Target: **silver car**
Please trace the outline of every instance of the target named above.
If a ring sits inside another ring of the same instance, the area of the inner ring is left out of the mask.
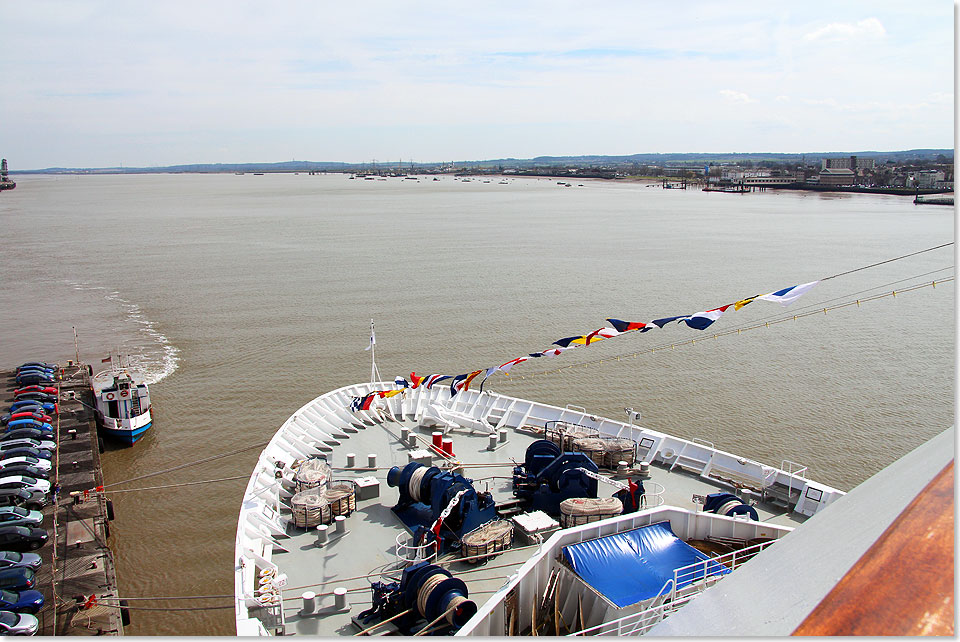
[[[0,489],[24,489],[31,493],[29,502],[44,503],[49,492],[51,487],[49,480],[38,479],[23,475],[14,474],[0,477]]]
[[[43,521],[43,516],[42,512],[14,506],[8,506],[6,507],[0,507],[0,526],[17,526],[40,527]]]
[[[39,627],[39,621],[37,617],[33,615],[24,613],[16,613],[9,611],[0,611],[0,635],[35,635]]]

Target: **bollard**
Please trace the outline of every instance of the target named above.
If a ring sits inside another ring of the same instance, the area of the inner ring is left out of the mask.
[[[341,611],[348,609],[347,596],[347,589],[342,587],[338,587],[334,589],[335,602],[335,606],[336,610]]]
[[[626,473],[628,464],[626,461],[620,460],[622,461],[618,461],[617,468],[617,473],[622,474]]]
[[[316,527],[317,535],[316,544],[318,547],[323,546],[327,542],[328,536],[328,526],[321,524]]]
[[[499,432],[499,439],[500,443],[506,443],[507,439],[507,430],[505,429],[500,429]]]
[[[370,453],[372,454],[368,454],[368,468],[376,468],[377,455],[374,453]]]
[[[401,430],[401,441],[406,444],[408,441],[410,433],[410,429],[407,427],[402,427]]]
[[[79,468],[79,462],[77,461],[72,461],[72,466],[74,470],[78,470]]]
[[[346,456],[346,467],[351,468],[355,466],[355,459],[356,455],[353,453],[348,453]]]
[[[453,456],[452,442],[453,442],[452,438],[444,438],[442,441],[442,452],[449,456]]]
[[[488,450],[492,451],[496,450],[498,443],[498,438],[496,434],[491,434],[489,437]]]
[[[409,447],[414,448],[417,446],[417,438],[416,434],[410,433],[412,434],[409,434],[407,442]]]
[[[443,432],[432,432],[432,444],[437,451],[442,450],[442,444]]]
[[[67,431],[70,436],[71,440],[76,440],[77,438],[77,431],[74,429],[70,429]]]
[[[307,591],[302,594],[302,599],[303,603],[302,612],[304,614],[311,614],[315,611],[316,605],[316,594],[311,591]]]
[[[341,515],[337,515],[334,519],[335,525],[335,534],[341,535],[345,533],[345,517]]]

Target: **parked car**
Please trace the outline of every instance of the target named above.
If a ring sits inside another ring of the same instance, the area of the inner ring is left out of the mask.
[[[16,380],[18,386],[38,386],[42,384],[46,386],[51,386],[57,382],[52,376],[31,372],[26,373],[28,374],[18,375]]]
[[[31,494],[30,501],[34,502],[39,501],[45,501],[51,486],[49,481],[35,478],[30,476],[14,474],[0,476],[0,489],[6,489],[18,488],[28,490]]]
[[[18,369],[30,366],[34,366],[46,368],[51,369],[57,368],[58,364],[54,363],[40,362],[26,362],[20,365]]]
[[[55,371],[48,369],[30,366],[32,367],[21,368],[16,372],[16,376],[19,377],[30,375],[40,375],[54,377],[55,375]]]
[[[53,437],[53,432],[33,427],[22,427],[20,428],[9,429],[5,432],[0,432],[0,442],[7,442],[25,438],[30,438],[39,441],[52,441]]]
[[[10,414],[15,413],[21,410],[31,409],[32,412],[43,412],[56,414],[58,410],[57,404],[54,402],[42,402],[34,400],[23,400],[12,403],[10,407]]]
[[[11,611],[0,611],[0,634],[5,635],[35,635],[39,627],[39,621],[37,617],[28,613],[15,613]]]
[[[36,439],[28,437],[14,439],[6,439],[0,440],[0,453],[20,448],[29,448],[43,452],[52,452],[56,450],[56,443],[51,439]],[[42,457],[45,455],[35,455]]]
[[[0,507],[5,506],[21,506],[33,510],[41,510],[46,503],[46,497],[42,500],[34,500],[32,491],[21,488],[5,488],[0,490]]]
[[[40,567],[40,555],[36,553],[22,553],[15,551],[4,551],[0,550],[0,571],[10,568],[24,568],[36,572]],[[11,588],[5,586],[2,588]]]
[[[50,470],[52,465],[49,459],[42,459],[28,455],[9,455],[0,453],[0,470],[4,470],[10,467],[26,465],[34,467],[43,470]]]
[[[0,526],[17,526],[40,527],[43,521],[43,516],[42,512],[34,510],[30,510],[20,507],[9,506],[7,507],[0,507]],[[0,609],[4,608],[0,605]]]
[[[43,595],[40,591],[29,589],[21,591],[0,590],[0,610],[24,613],[36,614],[42,607],[44,603]]]
[[[41,567],[41,558],[39,554],[33,553],[24,553],[12,551],[6,551],[0,550],[0,570],[11,568],[25,568],[36,572]],[[5,586],[2,588],[10,588]]]
[[[41,412],[33,412],[33,407],[16,413],[10,413],[0,416],[0,423],[5,424],[12,420],[25,419],[32,419],[40,422],[51,423],[53,419],[48,415],[44,414]]]
[[[56,372],[56,368],[51,366],[40,364],[27,364],[21,366],[17,368],[17,375],[24,372],[37,371],[53,374]]]
[[[8,430],[17,428],[28,427],[33,427],[42,430],[52,432],[52,424],[37,421],[33,419],[18,419],[14,420],[11,420],[7,425]]]
[[[11,568],[0,569],[0,589],[20,590],[33,588],[36,584],[35,572],[31,568],[16,567]]]
[[[26,464],[19,464],[7,467],[0,467],[0,475],[6,476],[17,475],[33,478],[42,481],[48,480],[53,472],[49,469],[42,469]]]
[[[21,455],[34,457],[41,459],[52,460],[52,451],[47,448],[54,443],[47,441],[42,442],[35,440],[25,440],[15,440],[12,442],[0,442],[0,457],[13,456]],[[46,444],[49,446],[41,447],[35,447],[27,444],[32,443],[40,444]]]
[[[0,549],[16,551],[36,550],[42,547],[46,542],[48,538],[48,534],[46,530],[39,528],[35,528],[23,526],[0,526]]]
[[[47,386],[47,387],[36,385],[30,385],[14,390],[14,395],[23,393],[34,392],[38,392],[48,394],[58,394],[57,388]]]
[[[39,401],[42,403],[52,403],[57,401],[57,395],[51,395],[46,393],[36,392],[29,392],[25,393],[21,393],[18,395],[14,395],[14,401]]]

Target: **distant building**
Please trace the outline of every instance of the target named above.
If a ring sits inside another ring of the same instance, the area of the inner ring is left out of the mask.
[[[846,168],[842,168],[832,169],[828,168],[820,170],[819,177],[819,184],[826,186],[850,186],[854,185],[855,177],[853,170]]]
[[[850,169],[854,171],[871,170],[875,169],[875,160],[871,158],[859,158],[854,155],[848,157],[838,158],[826,158],[822,159],[822,169]]]
[[[907,173],[906,187],[917,187],[923,189],[931,189],[936,187],[938,183],[944,182],[945,176],[943,171],[935,170],[921,170],[917,171],[912,171]]]

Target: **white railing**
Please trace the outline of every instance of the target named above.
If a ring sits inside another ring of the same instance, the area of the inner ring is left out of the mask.
[[[641,636],[651,628],[692,599],[695,594],[689,594],[674,602],[670,602],[658,605],[613,621],[607,622],[567,635],[571,636],[606,636],[610,635],[623,636]]]
[[[780,468],[788,474],[788,501],[794,489],[793,484],[794,475],[802,479],[806,479],[807,466],[788,460],[782,460]]]
[[[396,555],[398,562],[402,567],[422,561],[429,561],[436,557],[437,542],[431,542],[420,545],[409,544],[411,537],[407,532],[401,532],[396,539]]]

